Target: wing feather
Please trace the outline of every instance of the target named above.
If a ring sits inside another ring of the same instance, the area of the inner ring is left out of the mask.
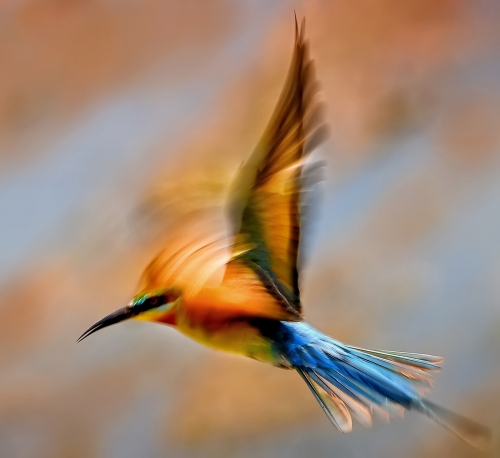
[[[247,263],[262,280],[265,273],[267,289],[285,298],[287,305],[300,314],[301,310],[299,284],[298,258],[301,232],[301,197],[304,189],[303,170],[308,154],[323,137],[326,128],[322,125],[321,107],[317,99],[318,86],[314,76],[313,64],[309,56],[303,20],[300,31],[296,21],[296,35],[293,56],[286,81],[276,107],[266,129],[253,154],[240,170],[234,184],[230,209],[236,243],[249,243],[253,247],[235,260]]]

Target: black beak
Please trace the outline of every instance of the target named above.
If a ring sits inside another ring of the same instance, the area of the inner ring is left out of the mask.
[[[132,311],[132,309],[130,306],[126,306],[108,315],[93,325],[82,334],[77,341],[77,343],[81,341],[93,333],[101,329],[125,320],[135,315]]]

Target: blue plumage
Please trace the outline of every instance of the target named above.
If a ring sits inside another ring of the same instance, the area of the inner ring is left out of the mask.
[[[439,370],[442,358],[423,354],[373,350],[364,349],[346,345],[323,334],[304,322],[280,322],[268,320],[254,320],[252,324],[260,329],[261,334],[272,342],[273,350],[280,365],[295,369],[304,380],[332,423],[343,432],[352,430],[352,417],[367,426],[371,425],[373,413],[386,419],[395,414],[402,416],[404,409],[420,411],[444,426],[478,448],[485,448],[485,429],[476,423],[425,400],[423,394],[430,386],[433,378],[429,372]]]
[[[318,376],[335,385],[340,389],[347,388],[357,395],[365,397],[372,402],[383,404],[390,402],[396,403],[408,408],[420,397],[415,385],[423,382],[426,378],[424,374],[419,374],[422,378],[410,378],[402,374],[402,369],[397,367],[389,360],[373,356],[359,349],[347,346],[325,335],[303,322],[299,323],[281,322],[282,327],[280,340],[275,343],[278,350],[294,368],[299,368],[307,374],[313,372]],[[441,358],[419,355],[421,359],[414,359],[419,371],[440,369],[437,363]],[[428,363],[429,358],[436,363]]]

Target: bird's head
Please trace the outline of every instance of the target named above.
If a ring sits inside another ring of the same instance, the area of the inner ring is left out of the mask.
[[[131,318],[144,321],[152,321],[175,325],[175,307],[181,296],[180,290],[174,288],[167,288],[158,290],[143,292],[136,295],[128,305],[108,315],[93,325],[82,334],[78,340],[79,342],[87,337],[91,334],[103,328]]]

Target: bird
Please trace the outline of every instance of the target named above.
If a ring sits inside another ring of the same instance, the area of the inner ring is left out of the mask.
[[[83,333],[78,342],[101,329],[129,319],[160,323],[173,327],[190,338],[212,348],[238,354],[281,368],[293,370],[301,377],[333,425],[344,433],[351,431],[354,419],[366,427],[371,426],[373,417],[401,416],[405,410],[417,411],[434,420],[474,447],[483,450],[488,448],[492,434],[487,428],[438,405],[424,398],[433,380],[433,372],[439,370],[442,358],[426,354],[366,349],[345,344],[322,333],[304,321],[299,283],[304,257],[304,230],[307,217],[307,197],[316,180],[310,154],[323,140],[327,133],[319,87],[305,34],[305,19],[299,24],[295,15],[295,38],[292,57],[283,88],[271,117],[254,151],[239,169],[228,193],[227,216],[229,230],[225,236],[208,236],[187,226],[151,261],[141,276],[138,292],[127,305],[101,319]]]

